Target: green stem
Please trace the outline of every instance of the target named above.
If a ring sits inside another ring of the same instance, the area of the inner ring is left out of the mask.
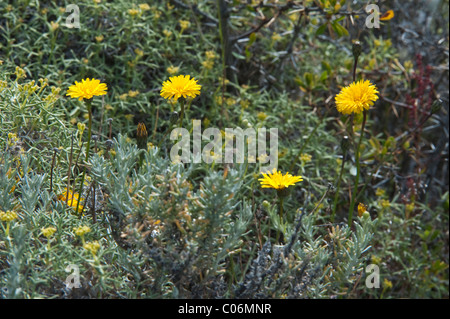
[[[342,179],[346,157],[347,152],[344,152],[342,162],[340,171],[337,183],[335,195],[334,199],[333,208],[331,219],[332,224],[333,223],[335,218],[335,213],[336,213],[338,197],[339,197],[340,187]]]
[[[283,221],[283,210],[284,196],[279,196],[280,201],[279,202],[279,210],[280,222],[280,226],[282,225]],[[278,243],[279,242],[280,232],[279,228],[277,229],[276,238],[276,243]]]
[[[90,150],[90,146],[92,127],[92,100],[90,99],[85,101],[88,109],[88,114],[89,118],[88,123],[88,137],[86,149],[86,153],[85,166],[83,172],[82,178],[79,191],[78,196],[76,211],[78,214],[80,204],[82,191],[84,183],[86,172],[86,166],[88,162]],[[73,198],[76,194],[72,194]]]
[[[356,150],[355,155],[355,159],[357,167],[357,173],[353,191],[351,203],[349,211],[348,225],[350,228],[352,224],[353,214],[354,208],[355,206],[359,183],[360,173],[360,148],[364,133],[364,130],[367,116],[367,112],[365,109],[363,112],[363,119],[360,136],[358,144]]]
[[[185,107],[185,102],[183,98],[181,101],[181,109],[179,123],[179,127],[182,127],[183,117],[184,119]]]

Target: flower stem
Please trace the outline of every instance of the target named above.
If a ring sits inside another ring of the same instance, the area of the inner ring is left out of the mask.
[[[283,210],[284,196],[279,196],[280,201],[279,202],[279,209],[280,223],[280,227],[282,226],[283,220]],[[280,230],[278,227],[276,235],[276,241],[278,244],[280,235]]]
[[[179,123],[179,127],[182,127],[183,117],[184,119],[185,107],[185,102],[183,98],[181,101],[181,109]]]
[[[338,196],[339,198],[340,187],[342,179],[346,157],[347,152],[344,152],[342,162],[340,171],[337,183],[335,195],[334,199],[333,208],[331,219],[332,224],[334,222],[337,206]]]
[[[352,198],[350,207],[349,211],[348,226],[351,227],[352,223],[354,207],[355,207],[356,200],[360,175],[360,148],[364,133],[364,130],[367,116],[367,112],[365,109],[363,112],[363,119],[360,136],[358,144],[356,149],[355,156],[355,160],[357,168],[356,181],[355,179],[354,189],[352,194]]]
[[[76,213],[78,213],[80,204],[82,191],[84,183],[86,172],[86,167],[89,157],[90,149],[90,145],[92,129],[92,101],[93,100],[89,99],[85,101],[88,109],[88,117],[89,115],[88,122],[88,137],[86,149],[86,153],[85,166],[83,172],[78,198],[77,202]],[[73,197],[76,194],[72,194]]]

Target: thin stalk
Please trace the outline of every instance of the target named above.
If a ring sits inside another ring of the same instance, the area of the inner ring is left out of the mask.
[[[334,222],[337,206],[338,199],[339,195],[342,178],[347,153],[345,152],[343,155],[343,157],[339,175],[337,183],[335,195],[333,205],[333,209],[331,218],[331,222]]]
[[[357,173],[353,191],[351,203],[349,211],[348,226],[351,227],[352,223],[354,207],[355,207],[356,200],[360,175],[360,148],[364,133],[364,130],[367,116],[367,112],[365,109],[363,112],[363,119],[360,136],[358,144],[356,150],[355,154],[355,158],[357,169]]]
[[[283,208],[284,200],[284,196],[279,196],[280,201],[279,202],[279,210],[280,222],[280,226],[283,222],[283,215],[284,211]],[[280,232],[279,227],[277,230],[276,236],[276,240],[277,244],[279,242]]]
[[[73,145],[74,135],[72,131],[71,140],[71,147],[69,159],[69,164],[67,176],[67,180],[66,197],[66,206],[68,203],[68,196],[70,188],[71,169],[72,165],[73,155]]]
[[[53,172],[55,163],[56,155],[58,150],[55,148],[54,147],[54,152],[52,160],[50,176],[50,188],[49,192],[51,193],[52,192],[53,182]]]
[[[88,99],[90,100],[86,100],[86,104],[88,109],[88,114],[89,118],[88,123],[88,137],[86,149],[86,154],[85,163],[86,161],[84,168],[81,182],[80,187],[77,203],[76,212],[78,212],[81,199],[81,196],[85,178],[86,173],[86,169],[89,157],[90,148],[90,144],[92,131],[92,100]],[[76,194],[72,194],[73,197]]]
[[[180,116],[179,123],[179,127],[182,127],[182,123],[184,118],[185,108],[185,102],[183,98],[181,101],[181,107]]]

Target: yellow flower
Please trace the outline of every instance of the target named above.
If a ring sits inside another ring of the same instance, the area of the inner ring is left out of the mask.
[[[392,282],[389,280],[385,278],[383,283],[384,289],[391,289],[393,286]]]
[[[278,171],[274,168],[272,172],[273,173],[261,174],[265,177],[263,178],[257,179],[260,181],[262,188],[273,188],[277,190],[281,190],[293,185],[298,182],[303,181],[303,178],[300,176],[293,176],[287,172],[284,176],[280,171]]]
[[[264,121],[267,117],[267,114],[263,112],[259,112],[257,115],[257,117],[260,121]]]
[[[383,199],[381,200],[379,201],[381,202],[379,202],[382,208],[384,209],[390,207],[390,203],[389,200]]]
[[[179,20],[179,24],[182,30],[189,28],[190,24],[190,22],[186,20]]]
[[[374,264],[379,265],[381,263],[382,259],[380,257],[373,255],[371,257],[371,262]]]
[[[210,60],[206,60],[202,62],[202,65],[205,69],[210,70],[212,69],[214,65],[214,61]]]
[[[50,238],[55,233],[57,229],[54,227],[48,227],[46,228],[42,228],[41,231],[44,236],[48,238]]]
[[[166,69],[169,74],[173,75],[179,72],[180,67],[177,67],[171,66]]]
[[[216,58],[217,56],[215,52],[216,51],[208,50],[210,51],[206,51],[205,54],[207,58],[208,59],[212,60]]]
[[[95,39],[97,42],[102,42],[104,38],[104,36],[102,35],[98,35],[100,36],[96,36]]]
[[[13,211],[9,211],[3,212],[5,211],[0,211],[0,220],[4,222],[8,222],[8,223],[18,218],[18,214]]]
[[[163,29],[163,33],[165,37],[169,38],[172,34],[173,33],[169,30],[165,29],[164,31]]]
[[[25,70],[21,68],[18,66],[16,66],[15,71],[15,73],[17,80],[22,78],[26,78],[26,74]]]
[[[54,31],[59,28],[59,24],[57,22],[51,21],[50,24],[50,30],[53,31]]]
[[[307,154],[301,154],[300,156],[300,160],[303,162],[307,162],[311,161],[312,157],[311,155]]]
[[[74,233],[78,236],[81,237],[82,237],[86,234],[90,232],[91,230],[89,226],[83,225],[85,226],[80,226],[76,228],[73,228]]]
[[[271,37],[272,41],[276,42],[277,41],[281,40],[282,39],[281,35],[277,34],[279,33],[274,32]]]
[[[71,190],[67,191],[67,187],[63,193],[64,194],[59,195],[58,198],[59,201],[67,202],[68,205],[76,210],[77,208],[78,203],[80,200],[80,203],[84,201],[84,199],[82,196],[81,199],[78,193],[73,193]],[[79,211],[77,212],[82,212],[84,208],[84,206],[80,204],[79,207]]]
[[[164,82],[160,94],[163,98],[168,99],[173,99],[176,101],[181,97],[189,97],[194,98],[201,93],[200,92],[201,87],[193,77],[191,80],[190,75],[179,75],[181,76],[170,77],[169,80]]]
[[[105,95],[107,90],[107,85],[104,83],[100,83],[100,80],[86,78],[88,79],[83,79],[81,83],[75,81],[75,85],[70,86],[66,96],[70,96],[72,98],[77,98],[81,101],[84,99],[90,99],[94,96],[98,96]]]
[[[144,51],[141,49],[140,48],[136,48],[134,51],[137,56],[142,56],[144,55]]]
[[[372,84],[369,80],[361,80],[355,83],[354,82],[348,86],[342,89],[340,93],[335,97],[336,105],[337,109],[340,113],[348,115],[352,113],[360,114],[364,110],[368,110],[374,103],[378,98],[377,94],[378,93],[376,86]]]
[[[146,3],[142,3],[144,4],[139,4],[139,8],[143,11],[147,11],[150,10],[150,6]]]
[[[77,124],[77,128],[80,133],[80,135],[83,135],[83,133],[86,127],[86,124],[80,122]]]
[[[89,251],[95,256],[100,247],[100,243],[99,245],[98,241],[93,241],[95,242],[88,242],[83,245],[83,248]]]
[[[138,90],[134,91],[130,90],[128,93],[128,96],[132,98],[136,97],[140,92]]]
[[[134,16],[138,14],[139,12],[138,10],[133,8],[134,9],[129,9],[128,12],[131,16]]]
[[[392,10],[388,10],[387,12],[383,14],[380,18],[381,21],[386,21],[391,20],[394,16],[394,11]]]
[[[366,213],[367,208],[363,203],[359,203],[358,206],[358,216],[360,217],[362,216],[365,211]]]
[[[411,203],[407,204],[406,204],[405,208],[407,213],[409,214],[410,213],[414,210],[415,206],[414,202]]]
[[[155,20],[159,19],[162,13],[161,11],[157,10],[156,12],[155,10],[153,17]]]
[[[380,188],[377,188],[376,191],[376,196],[380,197],[384,196],[385,192],[385,190]]]

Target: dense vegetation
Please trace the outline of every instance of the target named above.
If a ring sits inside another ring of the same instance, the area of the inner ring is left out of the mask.
[[[9,0],[0,2],[0,296],[7,298],[448,298],[449,228],[448,147],[448,1],[377,1],[381,16],[379,28],[367,28],[367,1],[307,0],[175,0],[130,1],[78,0],[80,28],[68,26],[77,21],[68,1]],[[170,132],[178,122],[192,134],[194,120],[200,120],[202,128],[220,128],[226,141],[225,128],[278,128],[278,171],[303,178],[282,191],[261,187],[261,158],[246,156],[244,163],[221,163],[211,152],[211,163],[182,163],[172,160]],[[378,90],[377,99],[367,112],[347,115],[337,111],[335,98],[343,88],[360,79],[370,80]],[[191,75],[202,88],[195,98],[166,99],[160,94],[164,82],[177,75]],[[70,87],[88,77],[107,83],[107,93],[81,101],[66,95]],[[367,286],[372,273],[365,268],[372,264],[379,267],[379,288]],[[80,286],[70,286],[78,270]]]

